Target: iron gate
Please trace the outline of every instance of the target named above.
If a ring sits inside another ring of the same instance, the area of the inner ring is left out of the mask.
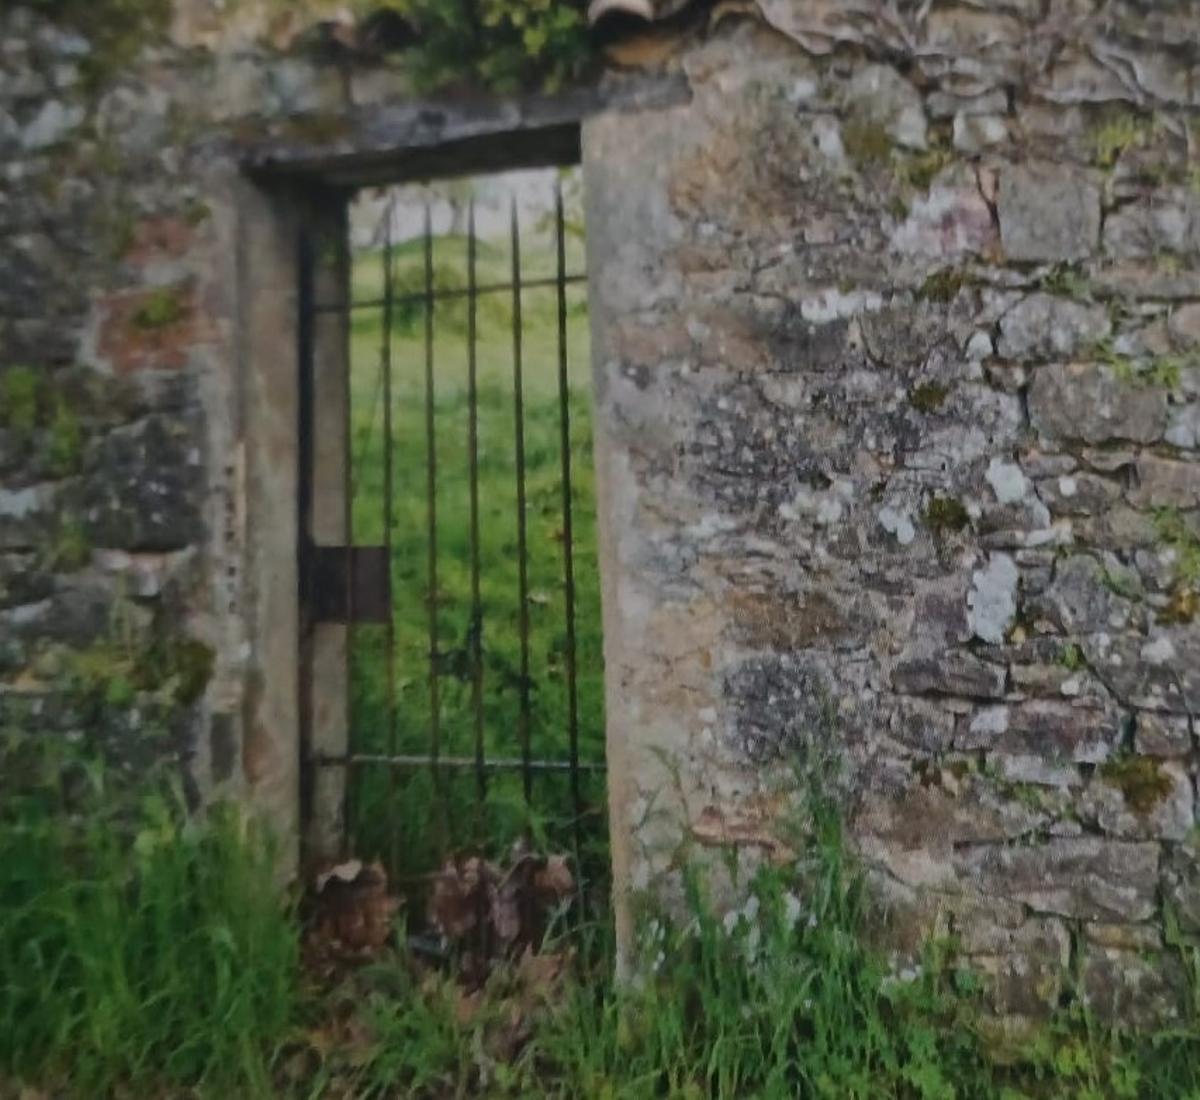
[[[345,753],[308,752],[307,773],[339,769],[345,777],[341,834],[346,852],[383,860],[395,879],[419,884],[450,853],[470,849],[497,854],[520,837],[543,849],[572,851],[585,878],[601,878],[607,869],[599,615],[591,492],[589,374],[577,327],[586,335],[586,276],[567,262],[576,245],[559,173],[545,217],[549,245],[523,258],[522,215],[515,193],[507,210],[507,258],[498,242],[477,232],[477,201],[470,200],[465,234],[435,234],[431,203],[425,201],[420,232],[407,240],[397,228],[401,197],[391,192],[372,245],[353,256],[337,300],[323,300],[312,271],[319,261],[313,241],[301,240],[301,465],[308,470],[316,459],[313,347],[321,317],[340,316],[347,341],[345,525],[346,545],[317,547],[309,536],[313,479],[301,487],[302,603],[308,624],[344,623],[349,715]],[[556,578],[549,585],[546,537],[554,543]],[[504,446],[498,433],[501,409],[508,421]]]

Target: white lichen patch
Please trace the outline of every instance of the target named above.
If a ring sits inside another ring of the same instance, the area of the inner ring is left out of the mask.
[[[986,479],[991,486],[999,502],[1003,504],[1016,503],[1024,499],[1028,493],[1029,483],[1019,466],[995,456],[990,462],[985,475]]]
[[[972,588],[967,597],[969,626],[975,636],[991,644],[1001,644],[1016,614],[1017,600],[1018,570],[1012,558],[1008,554],[997,553],[991,555],[985,568],[975,571],[972,578]]]
[[[915,539],[915,530],[911,517],[905,511],[885,505],[878,514],[879,523],[888,533],[893,534],[901,545],[908,545]]]

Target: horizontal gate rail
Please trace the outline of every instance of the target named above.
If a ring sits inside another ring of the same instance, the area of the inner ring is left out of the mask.
[[[481,767],[490,771],[522,771],[527,767],[534,772],[571,772],[576,769],[581,772],[602,773],[608,769],[605,762],[531,759],[527,762],[520,758],[487,757],[481,762],[475,757],[439,755],[436,759],[437,767],[458,770],[471,770]],[[413,769],[430,768],[436,761],[431,755],[399,755],[357,753],[348,755],[316,755],[312,761],[319,766],[338,767],[353,767],[361,765],[382,766],[399,769]]]
[[[585,283],[587,279],[586,274],[577,273],[556,277],[548,277],[521,281],[515,284],[511,282],[491,283],[475,287],[434,289],[432,296],[435,302],[465,298],[470,299],[493,293],[554,288]],[[387,308],[389,301],[393,305],[421,305],[427,303],[429,296],[423,291],[395,295],[391,297],[343,302],[319,303],[312,308],[315,313],[336,313],[361,310]]]

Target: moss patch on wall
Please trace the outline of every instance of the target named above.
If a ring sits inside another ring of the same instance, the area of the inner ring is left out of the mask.
[[[930,501],[923,513],[923,520],[927,528],[936,533],[959,532],[965,529],[971,520],[964,505],[955,498],[937,496]]]
[[[1136,813],[1145,815],[1169,795],[1172,789],[1171,779],[1164,774],[1158,761],[1149,757],[1127,757],[1102,764],[1100,771],[1101,776],[1106,782],[1120,790],[1127,806]]]

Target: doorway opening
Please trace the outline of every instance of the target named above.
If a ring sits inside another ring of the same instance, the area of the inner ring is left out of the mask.
[[[582,881],[603,890],[608,871],[604,754],[603,678],[582,188],[577,167],[532,169],[359,191],[347,204],[340,260],[310,254],[301,287],[301,395],[302,466],[313,470],[306,494],[310,551],[301,555],[310,638],[306,656],[306,828],[315,852],[382,860],[392,881],[417,893],[447,857],[466,851],[503,858],[515,844],[573,856]],[[340,391],[327,364],[341,362]]]

